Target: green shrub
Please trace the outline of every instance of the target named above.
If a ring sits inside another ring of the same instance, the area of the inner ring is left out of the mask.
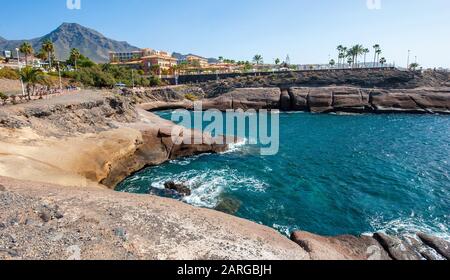
[[[2,104],[5,104],[7,99],[8,99],[8,96],[5,94],[1,92],[0,93],[0,100]]]
[[[155,76],[152,76],[150,79],[150,86],[161,86],[163,84],[160,78]]]
[[[8,67],[6,67],[1,69],[0,70],[0,78],[7,79],[16,80],[20,79],[20,77],[18,71]]]
[[[186,93],[184,97],[188,100],[193,101],[193,102],[198,100],[198,97],[190,93],[187,94]]]

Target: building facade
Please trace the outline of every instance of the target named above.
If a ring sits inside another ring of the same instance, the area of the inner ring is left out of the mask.
[[[158,51],[151,49],[146,48],[138,51],[126,52],[110,52],[110,63],[113,64],[125,66],[136,69],[142,69],[147,74],[151,73],[159,75],[169,75],[173,74],[173,69],[177,64],[177,59],[173,57],[169,53],[162,51]]]

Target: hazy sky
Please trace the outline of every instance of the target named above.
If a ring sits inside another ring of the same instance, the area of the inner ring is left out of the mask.
[[[63,22],[75,22],[97,30],[105,35],[114,39],[127,41],[133,45],[186,53],[190,52],[209,57],[224,57],[239,60],[250,60],[257,53],[262,54],[266,62],[271,62],[277,57],[283,60],[289,53],[292,63],[326,63],[329,55],[336,57],[335,47],[339,44],[349,45],[359,43],[369,47],[376,43],[381,44],[384,56],[391,62],[395,61],[397,65],[406,66],[408,48],[412,51],[411,60],[417,55],[419,64],[427,67],[442,66],[450,68],[450,0],[369,0],[381,2],[381,9],[368,9],[367,0],[81,0],[81,10],[71,10],[66,7],[66,0],[0,0],[2,13],[0,25],[0,36],[10,39],[27,39],[44,35],[57,27]]]

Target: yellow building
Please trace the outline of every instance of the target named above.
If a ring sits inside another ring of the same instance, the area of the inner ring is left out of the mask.
[[[185,61],[186,63],[191,66],[197,66],[201,68],[208,68],[209,66],[208,60],[205,58],[199,56],[193,55],[187,55]]]

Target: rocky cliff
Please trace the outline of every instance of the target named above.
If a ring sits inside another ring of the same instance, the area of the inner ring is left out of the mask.
[[[202,100],[203,109],[218,109],[224,111],[228,109],[253,109],[258,110],[262,109],[288,111],[304,111],[316,113],[391,113],[450,114],[450,88],[427,88],[405,89],[372,89],[342,86],[340,87],[292,87],[281,89],[277,87],[261,88],[235,88],[214,98],[206,98]],[[193,102],[180,98],[169,100],[165,99],[157,102],[149,102],[144,105],[148,110],[183,108],[193,109]]]

